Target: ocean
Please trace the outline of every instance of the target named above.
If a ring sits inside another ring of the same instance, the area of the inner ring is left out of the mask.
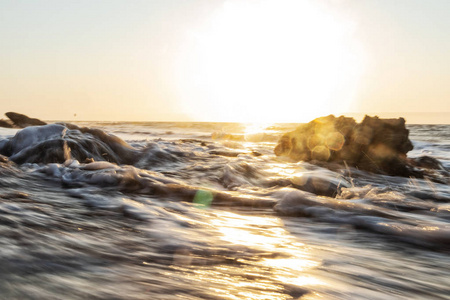
[[[51,158],[60,154],[48,148],[24,152],[23,148],[39,139],[37,132],[15,138],[15,158],[20,164],[11,163],[5,156],[0,159],[0,299],[381,299],[450,299],[450,190],[448,178],[437,180],[397,177],[370,173],[349,167],[341,168],[294,161],[274,155],[273,149],[282,134],[295,128],[297,124],[184,123],[74,122],[79,126],[99,129],[96,134],[113,134],[127,143],[117,140],[116,155],[108,157],[100,148],[96,153],[114,162],[72,159],[71,151],[83,151],[75,147],[76,134],[64,129],[62,135],[68,134],[63,163]],[[450,171],[450,125],[408,125],[414,149],[408,153],[409,157],[431,156],[439,160],[446,169]],[[22,130],[1,128],[0,148]],[[46,160],[28,161],[38,150]],[[86,132],[93,141],[97,136]],[[50,134],[58,134],[58,127]]]

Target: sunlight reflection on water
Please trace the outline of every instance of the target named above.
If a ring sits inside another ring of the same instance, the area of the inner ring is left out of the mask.
[[[218,231],[220,240],[236,245],[235,251],[243,253],[234,257],[232,263],[213,266],[200,266],[194,270],[181,266],[174,268],[185,271],[187,276],[192,280],[205,283],[205,288],[214,294],[220,294],[226,299],[292,299],[308,293],[309,287],[325,284],[320,280],[307,273],[320,265],[319,261],[315,260],[309,248],[286,231],[280,218],[273,216],[258,217],[254,216],[243,216],[229,212],[215,212],[210,225]]]

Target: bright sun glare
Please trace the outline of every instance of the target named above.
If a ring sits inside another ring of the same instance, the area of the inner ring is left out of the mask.
[[[183,109],[194,119],[205,121],[265,122],[305,122],[316,117],[332,113],[336,114],[347,111],[355,95],[357,81],[361,74],[362,68],[360,51],[357,43],[352,37],[352,24],[341,18],[324,5],[319,6],[316,2],[304,0],[238,0],[226,2],[199,30],[192,32],[178,62],[178,72],[179,95]]]

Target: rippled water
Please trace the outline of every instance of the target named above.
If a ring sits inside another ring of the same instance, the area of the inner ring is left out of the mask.
[[[0,299],[450,299],[450,190],[448,182],[437,182],[427,179],[400,178],[367,173],[352,168],[322,167],[278,157],[273,154],[274,145],[281,133],[295,128],[295,124],[263,125],[212,123],[77,123],[101,129],[123,138],[141,155],[134,165],[119,165],[103,162],[81,162],[69,160],[62,164],[13,164],[5,160],[0,163]],[[446,168],[450,168],[450,125],[412,125],[410,136],[416,148],[408,154],[413,157],[428,155],[438,158]],[[1,140],[14,136],[17,130],[0,129]]]

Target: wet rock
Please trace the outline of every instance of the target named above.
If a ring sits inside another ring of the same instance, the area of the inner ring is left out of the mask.
[[[302,172],[300,176],[294,176],[290,178],[290,185],[295,188],[317,195],[330,197],[334,197],[340,193],[341,188],[347,188],[352,185],[343,178],[338,177],[334,176],[334,177],[324,173],[314,172]]]
[[[418,167],[430,169],[441,170],[446,170],[445,168],[440,161],[432,157],[428,156],[422,156],[417,158],[411,159],[411,163],[416,166]]]
[[[352,118],[342,116],[338,117],[332,115],[316,119],[306,124],[300,125],[297,129],[282,136],[274,150],[275,154],[279,156],[288,156],[294,160],[335,162],[376,173],[400,176],[411,176],[422,177],[421,173],[415,170],[413,166],[407,161],[406,153],[414,148],[409,138],[409,132],[405,125],[404,118],[392,119],[381,119],[377,117],[365,116],[364,120],[359,124]]]
[[[13,112],[7,112],[5,115],[12,121],[14,125],[20,128],[24,128],[30,126],[37,126],[46,125],[47,123],[35,118],[31,118],[25,115],[19,113]]]
[[[135,149],[119,138],[113,135],[108,134],[98,129],[85,128],[70,124],[51,124],[49,125],[28,127],[17,132],[15,136],[0,143],[0,154],[8,156],[10,160],[16,163],[63,163],[70,159],[75,159],[79,161],[93,160],[94,161],[107,161],[119,164],[132,164],[140,157],[140,152]]]

